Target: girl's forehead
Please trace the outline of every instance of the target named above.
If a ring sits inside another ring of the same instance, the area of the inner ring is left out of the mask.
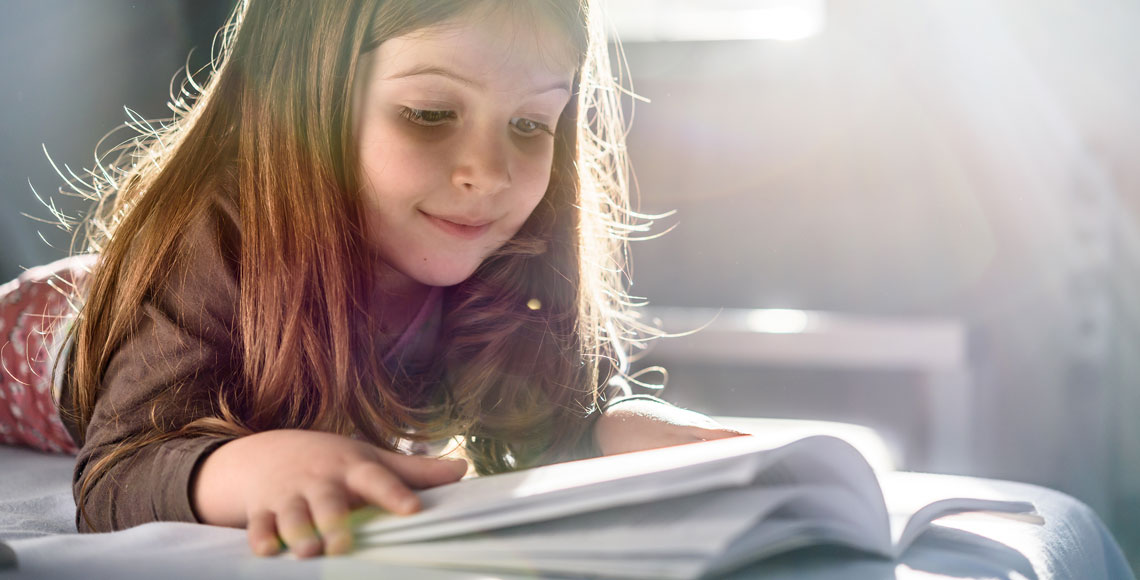
[[[376,50],[376,73],[383,79],[404,78],[426,71],[445,71],[472,85],[503,85],[497,88],[507,88],[519,85],[548,84],[556,79],[567,81],[573,77],[577,64],[575,51],[565,32],[541,18],[527,18],[501,11],[487,13],[465,14],[432,26],[419,29],[384,41]]]

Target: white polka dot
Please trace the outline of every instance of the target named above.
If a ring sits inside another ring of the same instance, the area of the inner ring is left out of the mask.
[[[14,418],[15,418],[19,421],[22,417],[23,413],[19,406],[13,404],[9,406],[9,409]]]

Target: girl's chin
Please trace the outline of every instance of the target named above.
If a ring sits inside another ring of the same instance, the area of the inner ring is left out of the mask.
[[[472,276],[486,258],[481,252],[436,251],[420,249],[416,251],[399,253],[380,251],[378,257],[387,273],[381,271],[380,276],[393,275],[397,278],[403,278],[405,282],[412,282],[428,286],[445,287],[457,285]]]
[[[461,283],[473,275],[479,264],[471,266],[448,268],[423,268],[417,269],[418,271],[410,272],[412,278],[424,285],[443,287],[453,286]]]

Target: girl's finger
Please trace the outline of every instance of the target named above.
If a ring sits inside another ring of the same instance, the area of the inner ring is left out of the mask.
[[[347,554],[352,549],[353,538],[348,519],[349,515],[349,502],[342,487],[330,484],[320,486],[307,495],[309,508],[319,534],[323,541],[324,553],[328,555]]]
[[[252,552],[258,556],[272,556],[280,553],[281,545],[278,536],[274,516],[271,512],[263,510],[252,514],[248,517],[247,536]]]
[[[467,473],[467,463],[464,459],[452,458],[437,458],[425,456],[409,455],[383,450],[378,450],[381,463],[393,472],[405,483],[415,489],[423,489],[457,481]]]
[[[323,550],[322,543],[315,530],[307,502],[303,497],[295,496],[284,503],[283,507],[278,511],[276,520],[278,532],[284,542],[295,556],[299,558],[306,558],[320,555]]]
[[[419,499],[395,473],[379,463],[367,462],[356,466],[347,472],[346,479],[349,489],[370,504],[380,507],[394,513],[404,515],[417,511],[420,507]]]

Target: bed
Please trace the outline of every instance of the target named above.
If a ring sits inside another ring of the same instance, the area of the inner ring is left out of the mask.
[[[395,567],[346,557],[297,560],[287,555],[264,560],[249,555],[243,530],[182,523],[153,523],[109,534],[76,534],[71,486],[72,457],[46,454],[26,449],[0,446],[0,542],[0,562],[15,560],[18,568],[0,572],[6,580],[41,578],[134,579],[261,578],[311,580],[330,578],[394,578],[475,580],[522,578],[518,576]],[[825,547],[798,550],[735,572],[729,578],[865,579],[869,580],[963,578],[1126,580],[1134,577],[1120,549],[1097,515],[1081,502],[1057,491],[1021,483],[965,477],[889,471],[880,463],[881,479],[887,499],[918,491],[927,498],[962,494],[999,499],[1031,500],[1044,520],[1042,525],[990,516],[961,516],[945,520],[918,540],[898,563],[877,559],[855,552]],[[862,431],[846,431],[869,456],[876,457],[875,440]]]

